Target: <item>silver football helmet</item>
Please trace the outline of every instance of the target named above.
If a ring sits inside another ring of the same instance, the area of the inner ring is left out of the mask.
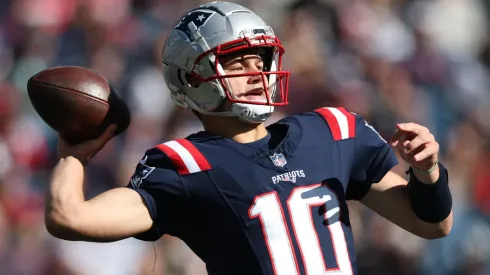
[[[183,107],[190,108],[202,114],[222,116],[236,116],[249,123],[262,123],[273,113],[274,106],[283,106],[287,104],[289,78],[290,72],[281,70],[282,56],[285,50],[271,28],[258,15],[246,8],[237,4],[225,2],[209,2],[189,11],[182,17],[172,29],[165,43],[163,50],[163,72],[166,83],[171,93],[171,97],[175,104]],[[225,75],[220,62],[220,56],[249,48],[263,48],[261,56],[264,61],[264,71],[242,74]],[[265,93],[265,99],[257,101],[241,100],[234,96],[228,81],[229,77],[256,76],[261,75]],[[225,100],[232,101],[231,109],[222,111],[218,109]],[[200,84],[193,83],[192,78],[199,80]]]

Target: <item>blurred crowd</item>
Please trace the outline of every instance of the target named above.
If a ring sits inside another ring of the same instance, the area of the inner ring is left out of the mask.
[[[453,230],[449,236],[440,240],[428,241],[412,236],[355,202],[350,203],[351,220],[356,239],[360,274],[448,274],[490,274],[490,106],[490,0],[237,0],[262,16],[276,31],[286,48],[285,68],[292,71],[289,106],[279,109],[269,123],[288,115],[324,106],[344,106],[363,116],[388,140],[397,122],[411,121],[428,126],[441,144],[441,160],[449,169],[455,212]],[[43,219],[43,197],[50,171],[56,160],[56,134],[40,120],[30,104],[25,84],[30,76],[50,66],[77,65],[92,68],[110,79],[131,106],[132,122],[127,132],[110,142],[94,159],[86,171],[86,193],[88,199],[112,187],[125,185],[146,149],[169,139],[184,136],[202,128],[191,112],[173,107],[162,76],[160,58],[162,44],[169,30],[181,14],[203,1],[193,0],[0,0],[0,275],[140,275],[144,274],[187,275],[206,274],[203,263],[180,240],[166,236],[153,244],[130,239],[108,244],[57,241],[46,232]]]

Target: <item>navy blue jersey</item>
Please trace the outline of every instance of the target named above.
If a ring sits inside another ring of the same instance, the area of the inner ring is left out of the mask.
[[[200,132],[186,138],[163,143],[148,151],[138,165],[128,187],[134,189],[144,198],[154,222],[153,228],[135,238],[147,241],[154,241],[167,234],[180,238],[206,263],[208,273],[212,275],[268,274],[283,275],[309,274],[313,275],[330,273],[341,274],[356,274],[356,256],[346,200],[360,200],[368,191],[372,183],[378,182],[398,162],[389,145],[361,117],[342,108],[321,108],[315,111],[288,117],[268,127],[269,135],[264,139],[248,144],[243,144],[205,132]]]

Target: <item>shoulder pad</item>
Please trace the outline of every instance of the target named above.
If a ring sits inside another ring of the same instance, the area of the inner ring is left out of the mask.
[[[342,140],[356,137],[356,118],[355,114],[349,111],[343,107],[324,107],[314,110],[314,112],[318,113],[325,121],[328,125],[332,133],[334,140]]]
[[[177,171],[180,175],[184,175],[203,171],[211,169],[211,167],[209,163],[202,153],[189,141],[185,138],[169,141],[158,145],[150,151],[162,153],[168,157],[175,167]]]

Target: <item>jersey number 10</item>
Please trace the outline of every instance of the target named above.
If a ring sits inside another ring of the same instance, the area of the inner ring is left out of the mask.
[[[323,274],[353,274],[346,242],[341,222],[332,223],[327,226],[319,225],[323,228],[327,228],[332,240],[332,247],[337,264],[336,268],[328,268],[325,263],[321,246],[319,241],[318,234],[328,234],[326,230],[317,233],[312,217],[312,207],[324,205],[329,201],[336,206],[325,213],[326,220],[339,212],[339,204],[336,196],[327,186],[316,184],[310,186],[296,187],[291,193],[285,204],[287,205],[293,230],[305,268],[306,274],[312,275]],[[290,232],[287,226],[282,204],[276,191],[266,193],[256,196],[249,210],[249,218],[259,218],[275,275],[300,275],[296,256],[293,247]]]

